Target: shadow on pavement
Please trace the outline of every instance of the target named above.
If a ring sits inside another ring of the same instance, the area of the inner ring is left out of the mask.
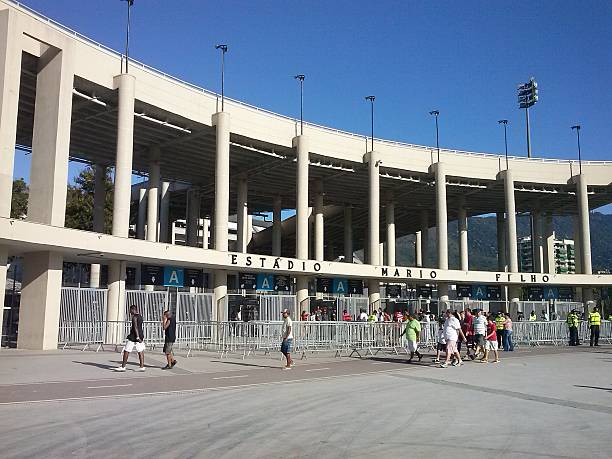
[[[601,390],[612,392],[612,388],[608,388],[595,386],[577,385],[574,385],[574,387],[583,388],[587,388]]]

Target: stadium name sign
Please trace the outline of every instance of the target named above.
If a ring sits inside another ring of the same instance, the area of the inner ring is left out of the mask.
[[[367,265],[349,264],[337,262],[305,260],[251,254],[229,253],[229,264],[239,269],[251,271],[276,271],[296,274],[352,277],[388,279],[393,280],[443,281],[471,282],[471,275],[482,277],[486,275],[486,282],[504,284],[508,283],[517,284],[545,284],[551,282],[548,274],[485,272],[474,271],[466,273],[462,271],[444,270],[427,268],[403,267],[384,267]]]

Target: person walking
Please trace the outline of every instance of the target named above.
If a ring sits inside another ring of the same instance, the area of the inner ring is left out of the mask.
[[[399,337],[405,335],[407,351],[410,353],[410,357],[406,363],[412,363],[413,356],[416,354],[419,362],[422,360],[423,356],[422,354],[418,352],[418,342],[421,330],[421,325],[419,321],[415,318],[413,314],[409,314],[409,319],[406,323],[404,330]]]
[[[171,311],[167,310],[163,313],[162,320],[162,324],[164,331],[164,344],[163,351],[166,357],[167,361],[167,365],[161,369],[165,370],[173,368],[177,362],[174,358],[173,353],[173,345],[176,340],[176,320]]]
[[[282,327],[282,334],[281,353],[285,356],[286,360],[286,366],[282,369],[287,370],[291,369],[293,363],[290,355],[292,348],[293,336],[292,329],[293,329],[289,311],[287,308],[282,311],[283,322]]]
[[[488,320],[486,342],[485,353],[484,357],[479,361],[482,363],[488,363],[489,352],[493,351],[495,355],[494,363],[499,363],[498,341],[496,336],[497,328],[497,324],[493,321],[493,317],[489,316]]]
[[[476,314],[473,322],[474,334],[475,349],[474,358],[480,353],[484,356],[485,352],[485,340],[487,328],[487,319],[481,310],[476,310],[475,313]]]
[[[438,364],[440,361],[440,352],[446,352],[446,340],[444,332],[444,320],[440,319],[439,322],[439,327],[437,337],[436,356],[433,362]]]
[[[459,366],[463,364],[461,357],[457,348],[457,342],[460,336],[465,340],[465,338],[459,320],[454,316],[452,311],[450,309],[446,311],[446,319],[444,323],[444,333],[446,341],[447,353],[445,361],[439,366],[446,369],[453,355],[456,359],[452,365],[455,366]]]
[[[514,348],[512,337],[513,331],[513,326],[511,318],[509,313],[505,313],[505,320],[503,324],[504,325],[503,346],[505,352],[513,352]]]
[[[474,316],[469,308],[465,308],[465,316],[462,328],[466,337],[466,353],[465,358],[468,358],[474,361],[475,357],[474,327],[473,326]],[[469,351],[472,350],[472,353]]]
[[[496,329],[496,338],[497,336],[498,349],[501,349],[503,344],[504,328],[505,317],[503,312],[499,311],[495,319]]]
[[[123,349],[122,365],[114,370],[117,371],[122,372],[126,371],[126,365],[130,353],[134,350],[138,353],[139,361],[139,367],[137,371],[145,372],[144,361],[144,352],[145,348],[143,326],[143,318],[138,312],[136,305],[131,305],[129,310],[131,318],[131,324],[130,331],[126,339],[126,343]]]
[[[579,345],[578,328],[579,320],[575,308],[567,315],[566,322],[568,326],[569,332],[569,346],[575,346]]]
[[[599,346],[598,342],[600,333],[601,317],[599,312],[599,308],[595,305],[593,312],[589,313],[588,319],[589,323],[590,331],[590,347]]]

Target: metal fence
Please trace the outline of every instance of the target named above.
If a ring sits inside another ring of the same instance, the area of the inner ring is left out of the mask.
[[[145,321],[160,321],[164,310],[168,309],[168,291],[126,290],[126,300],[125,305],[126,309],[125,313],[125,317],[129,317],[129,309],[131,305],[136,305],[140,313]]]
[[[214,300],[214,295],[211,293],[187,293],[179,292],[177,295],[176,320],[182,322],[206,322],[212,320],[212,311]]]
[[[106,320],[107,290],[103,289],[81,288],[66,287],[61,289],[60,312],[60,321],[101,321]]]

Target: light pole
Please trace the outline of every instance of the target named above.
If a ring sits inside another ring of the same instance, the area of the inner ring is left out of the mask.
[[[215,46],[215,49],[220,49],[222,54],[221,55],[221,110],[223,113],[224,109],[224,65],[225,55],[229,47],[225,44],[219,44]]]
[[[531,158],[531,144],[530,131],[529,108],[535,104],[538,100],[538,84],[532,76],[528,82],[518,86],[518,101],[520,109],[525,109],[526,117],[527,150],[528,158]]]
[[[128,73],[129,51],[129,42],[130,26],[131,12],[131,8],[134,4],[134,0],[121,0],[127,2],[127,20],[126,29],[125,52],[125,73]],[[122,63],[123,65],[123,60]]]
[[[299,80],[300,84],[300,135],[303,135],[303,86],[305,78],[305,75],[301,74],[294,76],[294,80],[295,79]]]
[[[506,168],[509,169],[508,156],[507,132],[507,128],[508,120],[504,119],[505,120],[500,120],[499,119],[498,124],[503,124],[504,128],[504,134],[505,150]]]
[[[436,135],[437,159],[439,163],[440,161],[440,153],[439,140],[439,136],[438,117],[440,112],[438,110],[434,110],[429,112],[430,115],[435,115]]]
[[[577,134],[578,155],[579,165],[579,173],[582,174],[581,160],[581,156],[580,137],[580,133],[581,125],[575,125],[571,127],[572,130],[576,130]]]
[[[370,95],[365,97],[365,100],[369,100],[371,103],[371,151],[375,150],[374,149],[374,103],[375,97],[374,95]]]

